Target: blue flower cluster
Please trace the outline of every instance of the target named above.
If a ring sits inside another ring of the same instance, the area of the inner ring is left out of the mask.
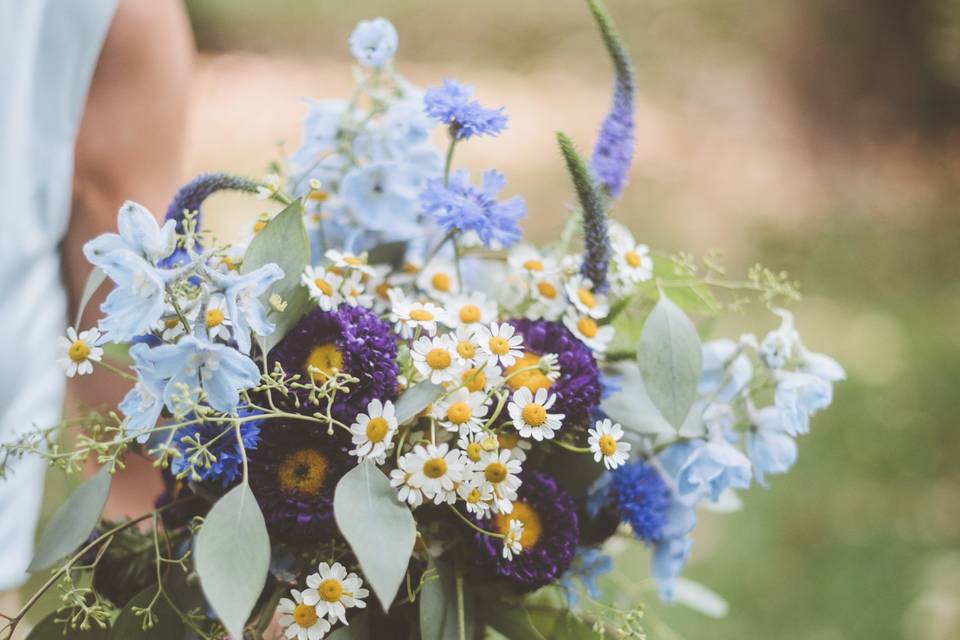
[[[203,482],[214,482],[225,488],[233,484],[242,472],[243,456],[233,426],[207,422],[182,428],[177,433],[177,440],[173,443],[181,455],[172,459],[170,468],[173,474],[178,475],[190,469],[189,459],[197,445],[187,442],[192,440],[206,447],[206,451],[214,458],[208,465],[198,465],[192,466],[199,477],[187,479]],[[244,449],[248,454],[257,448],[261,434],[261,421],[251,420],[240,425],[240,433]],[[255,415],[248,412],[240,412],[241,417]]]
[[[479,188],[470,184],[468,171],[460,170],[452,174],[447,185],[439,178],[429,180],[421,196],[423,209],[430,214],[445,232],[475,233],[484,245],[496,249],[508,247],[514,244],[522,234],[517,222],[527,213],[523,197],[517,196],[503,202],[498,202],[495,197],[505,186],[505,176],[494,170],[485,171]]]
[[[442,86],[428,90],[424,98],[426,113],[440,123],[448,126],[453,137],[457,139],[465,139],[479,135],[496,136],[506,128],[507,118],[502,109],[491,109],[484,107],[477,101],[472,99],[473,89],[450,79],[444,79]]]

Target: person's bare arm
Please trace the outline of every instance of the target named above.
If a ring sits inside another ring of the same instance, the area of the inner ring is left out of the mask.
[[[181,157],[194,44],[181,0],[120,0],[93,77],[76,142],[72,209],[69,227],[62,246],[65,284],[70,294],[71,322],[91,267],[82,254],[83,243],[102,233],[116,230],[116,212],[124,200],[137,200],[160,217],[181,176]],[[142,512],[160,489],[159,479],[147,460],[131,456],[125,474],[137,475],[136,480],[115,483],[106,515],[111,517]],[[68,388],[68,409],[77,406],[114,408],[128,388],[111,372],[95,368],[94,375],[75,377]],[[90,302],[80,327],[85,328],[95,324],[102,295]]]

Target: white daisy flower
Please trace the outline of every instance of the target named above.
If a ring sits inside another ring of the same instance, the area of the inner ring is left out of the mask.
[[[411,483],[413,476],[410,465],[413,459],[411,454],[409,453],[399,458],[396,469],[392,470],[390,476],[390,485],[398,489],[398,497],[401,502],[405,502],[412,508],[419,507],[423,502],[423,494],[420,488],[413,486]]]
[[[422,336],[413,343],[410,354],[415,368],[424,379],[436,384],[440,384],[458,379],[462,368],[453,338],[448,334],[434,337]]]
[[[440,300],[444,300],[459,293],[460,288],[455,263],[435,257],[418,275],[416,281],[417,287],[431,297]]]
[[[452,338],[455,352],[459,363],[464,366],[469,367],[475,366],[486,359],[480,348],[475,332],[469,328],[464,326],[459,326]]]
[[[225,340],[229,340],[232,323],[231,319],[227,316],[227,309],[225,297],[219,294],[215,294],[210,297],[204,317],[204,321],[209,339],[213,340],[219,338]]]
[[[621,442],[624,433],[620,424],[614,423],[608,418],[601,421],[597,421],[594,428],[588,430],[589,437],[588,442],[590,449],[593,453],[595,462],[603,460],[604,466],[608,469],[614,469],[622,465],[627,461],[631,446],[629,442]]]
[[[343,280],[340,289],[341,294],[345,303],[353,307],[360,306],[368,308],[373,307],[374,297],[367,290],[364,282],[365,274],[358,271],[350,271]]]
[[[504,535],[503,542],[504,546],[502,552],[503,557],[508,560],[512,560],[515,555],[520,555],[523,551],[523,547],[520,541],[523,534],[524,527],[522,521],[515,519],[510,519],[508,525],[508,529]]]
[[[279,623],[283,631],[283,637],[289,640],[321,640],[331,629],[331,625],[328,621],[317,614],[316,606],[304,603],[303,593],[293,588],[290,592],[294,599],[281,598],[278,605]]]
[[[390,286],[388,279],[391,269],[389,265],[372,265],[375,273],[373,276],[367,279],[365,290],[372,300],[372,307],[378,314],[382,314],[390,308],[390,299],[388,293]]]
[[[565,287],[568,298],[580,312],[598,319],[606,316],[610,310],[606,295],[593,292],[593,284],[591,280],[578,273],[569,278],[566,283]]]
[[[564,325],[579,339],[592,350],[599,354],[603,354],[614,336],[615,330],[613,326],[609,325],[598,326],[596,320],[585,314],[579,314],[570,309],[563,319]]]
[[[654,266],[649,247],[644,244],[634,244],[631,237],[627,244],[619,243],[613,244],[613,256],[617,276],[629,283],[634,284],[652,279]]]
[[[276,173],[270,173],[265,178],[263,184],[258,185],[256,191],[256,198],[260,200],[267,200],[280,191],[282,181],[280,176]]]
[[[513,458],[510,449],[497,452],[495,451],[481,453],[481,460],[473,465],[473,478],[476,483],[489,485],[493,492],[495,498],[493,506],[495,512],[502,513],[510,513],[513,508],[512,504],[518,497],[517,490],[522,482],[518,475],[522,472],[522,466],[520,461]]]
[[[502,430],[497,433],[497,441],[501,450],[509,450],[513,458],[521,463],[526,462],[526,452],[532,449],[532,443],[528,440],[524,440],[515,431],[510,431]]]
[[[461,327],[472,331],[484,324],[488,324],[497,318],[497,305],[495,301],[487,299],[483,292],[475,292],[468,295],[456,296],[447,301],[445,305],[448,311],[448,317],[451,326]]]
[[[460,387],[444,398],[434,403],[432,409],[433,415],[445,429],[462,434],[481,431],[484,419],[487,415],[490,398],[484,393],[480,391],[471,391],[464,387]]]
[[[503,383],[504,379],[501,369],[494,363],[490,362],[486,362],[481,365],[470,367],[464,370],[461,374],[460,380],[466,389],[472,392],[481,391],[488,391],[497,387]]]
[[[435,335],[438,322],[443,323],[445,318],[442,309],[431,303],[409,300],[399,288],[393,288],[388,291],[391,302],[390,320],[395,323],[395,330],[404,338],[410,338],[416,329],[420,328],[429,335]]]
[[[492,510],[494,497],[493,491],[490,485],[485,483],[477,483],[472,482],[462,482],[458,488],[458,494],[463,501],[468,512],[480,518],[485,518],[489,516]]]
[[[320,573],[311,574],[305,579],[309,588],[303,592],[303,600],[305,604],[315,605],[317,616],[326,616],[327,620],[332,623],[338,620],[344,624],[348,624],[345,615],[347,608],[365,608],[367,604],[362,600],[370,594],[367,589],[362,588],[363,581],[354,573],[348,573],[340,563],[335,563],[331,566],[325,562],[321,562],[318,568]]]
[[[98,346],[101,339],[100,331],[96,328],[92,328],[77,334],[75,328],[68,327],[66,337],[60,336],[59,341],[60,349],[63,355],[57,360],[63,367],[67,377],[72,377],[78,374],[85,375],[93,372],[92,362],[99,362],[104,354],[103,349]]]
[[[481,350],[487,355],[490,361],[506,367],[513,365],[517,358],[524,354],[520,348],[523,342],[522,336],[516,334],[514,327],[510,324],[493,322],[488,326],[482,326],[477,329],[476,338],[480,345]]]
[[[382,402],[378,399],[374,399],[367,405],[367,413],[362,413],[358,415],[355,422],[351,425],[352,441],[356,448],[348,453],[361,458],[367,458],[379,464],[384,464],[386,454],[390,451],[393,445],[392,441],[398,427],[398,423],[395,414],[395,407],[391,401]]]
[[[526,313],[527,317],[534,319],[556,320],[561,316],[568,304],[563,292],[563,286],[561,280],[555,276],[534,278],[530,285],[529,296],[532,302]]]
[[[238,271],[246,248],[236,245],[230,245],[221,253],[210,258],[208,265],[212,268],[224,273],[231,271]]]
[[[537,440],[552,439],[554,435],[561,427],[564,414],[552,414],[547,411],[556,402],[556,396],[548,394],[546,389],[538,389],[535,396],[527,387],[522,387],[513,393],[512,401],[508,405],[508,411],[514,425],[521,437]]]
[[[456,487],[463,479],[465,469],[460,449],[450,449],[447,444],[428,444],[426,445],[416,445],[413,451],[403,456],[408,459],[409,471],[413,474],[409,481],[411,485],[420,489],[425,497],[432,500],[436,504],[446,503],[453,504],[456,499]]]
[[[329,249],[324,255],[326,259],[330,261],[329,270],[342,275],[353,269],[369,276],[375,276],[375,270],[362,259],[348,252],[343,252],[333,249]]]
[[[508,264],[517,272],[529,279],[538,279],[548,275],[555,274],[558,270],[559,266],[553,257],[543,254],[530,244],[520,243],[512,248],[508,257]]]
[[[482,432],[472,432],[464,434],[458,439],[457,444],[463,451],[469,463],[475,464],[480,462],[485,452],[495,452],[499,450],[500,446],[498,438],[490,433],[481,431]]]
[[[343,279],[340,275],[308,265],[301,277],[302,283],[307,286],[310,298],[314,300],[323,311],[333,311],[343,300],[340,290]]]

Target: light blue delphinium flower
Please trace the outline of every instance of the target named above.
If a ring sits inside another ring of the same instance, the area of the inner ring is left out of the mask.
[[[702,352],[702,370],[698,385],[698,393],[702,396],[709,396],[716,394],[717,399],[728,403],[749,383],[753,376],[753,367],[748,356],[738,352],[740,348],[737,342],[730,340],[714,340],[703,343]]]
[[[494,170],[488,170],[483,175],[480,188],[473,187],[469,181],[469,174],[465,169],[452,173],[446,186],[440,178],[428,180],[427,185],[421,196],[421,202],[425,211],[433,215],[439,226],[449,233],[455,230],[465,233],[474,231],[486,246],[495,249],[502,249],[515,243],[522,236],[517,222],[527,213],[523,197],[516,196],[504,202],[497,202],[495,197],[505,186],[505,176]]]
[[[215,287],[223,293],[228,315],[233,325],[233,336],[237,343],[238,349],[243,353],[249,353],[251,346],[251,330],[258,335],[263,336],[271,334],[276,327],[268,318],[268,312],[259,298],[271,284],[283,278],[285,273],[276,263],[268,263],[249,273],[242,274],[232,271],[222,272],[207,268],[206,273]]]
[[[84,254],[92,264],[100,266],[108,255],[116,251],[126,251],[131,252],[153,264],[171,254],[176,246],[176,222],[168,219],[161,228],[153,215],[143,206],[131,201],[126,201],[119,209],[117,218],[118,234],[105,233],[87,242],[83,248]]]
[[[797,445],[793,438],[785,431],[780,413],[775,407],[766,407],[757,411],[748,403],[748,414],[751,424],[746,436],[746,451],[752,463],[755,478],[761,486],[766,487],[765,474],[777,474],[787,472],[796,461],[798,453]]]
[[[691,441],[692,448],[689,456],[677,475],[677,490],[680,495],[702,495],[716,502],[727,487],[748,488],[751,480],[751,467],[750,460],[727,440],[720,429],[713,429],[706,440]]]
[[[439,122],[448,126],[453,137],[457,139],[466,139],[476,135],[496,136],[506,128],[507,118],[502,108],[496,109],[484,108],[477,100],[471,100],[473,89],[450,79],[445,79],[442,86],[429,89],[424,96],[425,113]]]
[[[381,68],[393,58],[398,48],[398,34],[393,24],[384,18],[379,18],[372,20],[359,22],[349,38],[350,51],[361,65],[370,68]]]
[[[801,365],[801,371],[815,375],[829,382],[837,382],[846,379],[846,374],[842,366],[834,359],[824,354],[812,352],[808,350],[801,344],[799,347],[799,358]]]
[[[656,583],[659,595],[663,601],[668,602],[673,600],[674,590],[676,579],[680,574],[688,559],[693,543],[692,539],[688,535],[677,537],[667,537],[662,539],[655,545],[651,561],[651,574]]]
[[[580,581],[590,598],[596,599],[601,595],[597,580],[600,576],[611,571],[613,566],[612,559],[596,548],[590,547],[579,547],[569,569],[561,576],[559,583],[564,590],[570,607],[576,607],[579,601],[579,596],[574,582],[575,578]]]
[[[400,234],[416,235],[418,230],[409,227],[415,226],[418,203],[417,199],[420,182],[414,172],[406,165],[395,162],[375,162],[365,166],[352,169],[343,179],[340,192],[344,202],[353,212],[359,224],[370,230],[379,231],[389,231]]]
[[[155,426],[164,405],[163,394],[166,381],[157,375],[151,362],[145,357],[150,348],[146,343],[136,343],[129,350],[129,354],[132,359],[138,375],[138,382],[125,396],[118,407],[124,415],[123,428],[128,435],[143,432]],[[150,433],[142,433],[136,437],[139,443],[147,442]]]
[[[348,109],[347,102],[339,100],[308,100],[309,110],[304,120],[303,127],[303,137],[301,145],[288,159],[292,173],[298,173],[309,172],[315,169],[323,156],[325,154],[335,150],[338,135],[344,123],[344,119]]]
[[[811,373],[776,371],[777,385],[774,397],[774,404],[778,411],[785,431],[792,436],[809,432],[810,417],[816,412],[829,406],[832,401],[832,383]]]
[[[185,388],[194,400],[200,389],[206,392],[208,405],[219,412],[228,413],[236,410],[240,390],[252,387],[260,380],[260,373],[256,364],[248,357],[225,345],[214,343],[191,336],[185,336],[178,343],[162,345],[143,353],[143,359],[149,362],[158,376],[167,380],[163,393],[164,404],[172,413],[183,413],[177,398],[182,398]]]

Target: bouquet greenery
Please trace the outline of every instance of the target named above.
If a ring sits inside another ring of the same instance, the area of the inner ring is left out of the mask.
[[[83,302],[108,281],[111,287],[97,327],[64,337],[63,360],[68,377],[105,367],[133,386],[117,410],[31,431],[3,448],[2,470],[17,456],[40,455],[70,474],[93,455],[103,467],[58,509],[43,533],[30,570],[53,572],[23,610],[3,621],[11,633],[41,594],[57,585],[61,606],[32,632],[31,638],[261,638],[274,626],[284,638],[420,638],[427,639],[644,637],[642,602],[630,600],[630,586],[642,581],[617,571],[613,557],[636,545],[651,548],[650,574],[661,598],[715,611],[724,602],[706,588],[678,577],[689,554],[699,506],[735,510],[736,492],[791,468],[812,414],[827,406],[843,370],[834,360],[806,349],[782,304],[799,298],[787,276],[757,266],[742,280],[730,279],[716,261],[655,253],[611,218],[633,157],[634,81],[629,60],[598,0],[587,0],[617,73],[613,102],[588,162],[564,134],[556,136],[578,201],[554,244],[538,249],[521,241],[522,198],[498,199],[505,177],[491,169],[476,180],[452,166],[456,148],[479,136],[497,136],[508,124],[504,110],[485,107],[455,80],[423,92],[394,71],[397,32],[384,18],[360,23],[350,38],[358,85],[350,100],[311,102],[301,147],[262,182],[220,174],[203,174],[176,193],[162,226],[141,206],[129,201],[118,212],[118,231],[89,241],[84,252],[94,266]],[[113,475],[130,455],[149,456],[167,481],[154,511],[121,523],[100,520]],[[221,244],[201,225],[201,204],[210,194],[226,189],[245,191],[263,200],[268,212],[249,223],[239,244]],[[781,320],[767,336],[702,342],[690,314],[702,318],[737,309],[753,300],[772,308]],[[444,133],[445,152],[433,146],[433,129]]]

